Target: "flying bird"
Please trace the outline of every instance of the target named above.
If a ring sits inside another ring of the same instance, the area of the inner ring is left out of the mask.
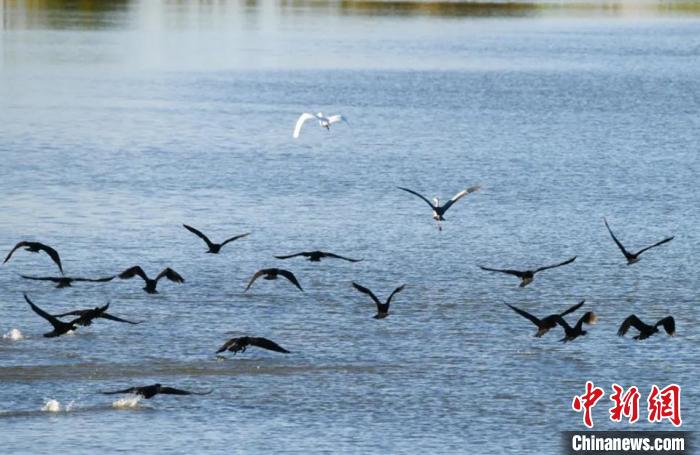
[[[275,256],[275,258],[280,259],[287,259],[295,257],[302,256],[306,257],[309,261],[316,262],[320,262],[322,258],[333,258],[340,259],[351,262],[358,262],[363,260],[361,259],[353,259],[327,252],[319,251],[312,251],[308,252],[302,252],[294,254],[282,256]]]
[[[666,238],[652,245],[642,249],[634,253],[629,252],[616,237],[612,231],[606,219],[604,217],[604,222],[606,227],[612,238],[616,244],[622,252],[626,259],[629,266],[639,261],[639,256],[644,252],[650,249],[671,241],[674,239],[674,236]]]
[[[8,254],[3,263],[6,263],[12,256],[15,251],[20,248],[23,248],[27,251],[37,253],[43,251],[50,256],[53,261],[58,267],[62,275],[63,273],[62,266],[59,254],[56,250],[49,246],[38,242],[21,241],[15,245],[13,249]]]
[[[106,395],[119,394],[133,394],[141,396],[146,399],[150,399],[154,396],[158,394],[185,395],[206,395],[212,393],[212,390],[204,392],[196,392],[183,390],[165,386],[164,387],[159,383],[147,386],[133,387],[121,390],[113,391],[99,392]]]
[[[98,310],[102,310],[100,308],[90,309],[76,310],[60,314],[52,315],[58,318],[72,315],[80,317],[74,322],[78,325],[88,326],[92,323],[92,319],[101,318],[117,322],[126,323],[134,325],[140,324],[140,322],[135,322],[123,319],[112,315],[104,311],[95,311]],[[107,306],[109,306],[108,302]]]
[[[583,323],[591,325],[597,321],[597,316],[591,311],[587,312],[581,317],[573,328],[560,316],[556,315],[556,322],[565,330],[565,336],[558,341],[560,341],[565,343],[573,340],[580,336],[586,335],[587,331],[583,330],[582,327]]]
[[[24,296],[25,299],[35,313],[48,321],[54,328],[54,330],[43,335],[45,337],[57,337],[75,329],[76,331],[78,325],[89,325],[94,318],[98,317],[108,309],[109,303],[104,306],[89,310],[84,314],[68,322],[61,321],[55,316],[49,314],[40,308],[31,301],[25,293]]]
[[[22,278],[32,280],[51,281],[57,283],[56,288],[60,288],[71,287],[73,282],[108,282],[114,279],[115,276],[106,277],[94,279],[87,278],[73,277],[67,277],[63,276],[59,277],[40,277],[23,275],[19,274]]]
[[[374,317],[374,319],[382,319],[387,317],[389,313],[389,307],[392,299],[394,295],[402,291],[405,286],[405,284],[398,287],[392,292],[386,301],[386,303],[381,303],[377,297],[372,293],[372,291],[354,282],[352,282],[353,287],[359,291],[363,293],[368,295],[375,303],[377,307],[377,313]]]
[[[675,335],[675,319],[671,316],[666,317],[657,321],[655,325],[648,325],[641,321],[636,315],[632,314],[625,319],[620,326],[618,332],[618,336],[624,336],[632,325],[635,328],[639,331],[638,335],[634,336],[634,339],[639,340],[643,340],[659,332],[658,326],[662,326],[668,335],[673,336]]]
[[[302,127],[305,122],[310,119],[315,119],[319,121],[319,126],[328,130],[330,129],[330,125],[341,122],[346,122],[344,123],[349,124],[347,120],[344,116],[340,115],[335,115],[327,117],[322,113],[318,112],[320,113],[315,114],[305,113],[301,114],[296,123],[293,134],[293,138],[298,138]]]
[[[211,242],[209,238],[200,231],[190,226],[183,224],[185,228],[203,240],[207,245],[208,249],[207,253],[218,254],[223,246],[229,243],[244,237],[250,235],[250,232],[238,235],[227,239],[223,242],[219,244]]]
[[[539,328],[534,337],[541,337],[557,325],[558,318],[562,317],[575,311],[585,303],[585,300],[583,300],[577,304],[572,306],[563,312],[562,313],[550,315],[542,319],[537,318],[531,314],[512,305],[506,304],[508,306],[517,313],[534,323]]]
[[[179,284],[185,282],[184,278],[175,271],[169,267],[160,272],[155,279],[151,279],[148,277],[140,266],[134,266],[117,275],[122,279],[129,279],[138,276],[144,280],[145,284],[144,289],[147,293],[152,294],[158,293],[156,287],[159,280],[164,277],[171,281]]]
[[[459,192],[443,205],[440,205],[440,201],[438,197],[434,197],[432,202],[422,195],[410,189],[402,187],[396,187],[402,190],[412,194],[420,198],[430,206],[433,212],[433,218],[436,222],[439,230],[441,231],[442,229],[441,221],[446,221],[443,216],[448,209],[461,198],[480,189],[481,185],[475,185]]]
[[[246,288],[244,292],[247,292],[248,290],[257,279],[262,276],[266,280],[276,280],[279,275],[283,276],[296,286],[300,290],[303,292],[303,289],[299,283],[297,279],[292,272],[282,269],[276,268],[260,269],[255,273],[248,283]]]
[[[534,275],[539,272],[549,269],[556,268],[574,262],[577,256],[575,256],[565,261],[554,265],[545,266],[537,269],[523,271],[504,269],[497,269],[479,266],[482,270],[495,272],[499,272],[516,276],[521,279],[520,287],[524,287],[531,283],[534,279]]]
[[[234,353],[234,355],[239,352],[245,352],[248,346],[254,346],[273,351],[283,353],[290,353],[290,352],[271,340],[261,337],[253,337],[246,336],[233,338],[228,341],[216,351],[217,354],[228,350],[229,351]]]

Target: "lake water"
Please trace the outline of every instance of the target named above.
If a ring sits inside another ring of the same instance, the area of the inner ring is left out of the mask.
[[[607,392],[593,412],[595,429],[674,429],[670,423],[614,424],[608,418],[610,383],[640,387],[642,418],[650,385],[681,384],[683,429],[698,428],[699,289],[700,219],[700,15],[691,2],[509,5],[393,4],[378,2],[32,2],[0,0],[0,245],[5,255],[18,240],[40,240],[59,249],[67,276],[105,276],[139,263],[151,275],[170,265],[186,278],[183,286],[161,281],[158,296],[144,293],[139,279],[55,289],[51,283],[23,280],[17,274],[56,275],[56,268],[46,256],[20,252],[0,268],[0,332],[21,331],[24,340],[0,339],[0,445],[3,453],[266,453],[273,452],[438,453],[560,453],[559,431],[584,429],[581,415],[571,410],[571,401],[589,379]],[[537,340],[534,326],[502,304],[507,302],[544,317],[583,299],[585,308],[600,316],[586,336],[562,345],[560,328]],[[31,311],[21,293],[53,313],[111,303],[110,313],[145,323],[133,326],[101,320],[66,337],[43,339],[50,326]],[[677,337],[658,335],[642,342],[615,336],[620,322],[632,312],[648,323],[670,314],[676,317]],[[214,389],[210,396],[162,396],[133,403],[96,392],[157,383],[193,390]],[[293,352],[289,356],[254,348],[229,360],[217,360],[213,353],[226,339],[238,334],[264,335]],[[477,182],[484,188],[452,206],[439,233],[424,202],[395,188],[402,185],[443,200]],[[525,289],[515,277],[481,271],[477,265],[527,269],[575,256],[574,264],[542,273]],[[351,125],[335,125],[328,132],[309,122],[297,141],[290,137],[296,118],[302,111],[345,114]],[[674,234],[672,242],[644,254],[640,262],[628,267],[603,226],[603,216],[632,251]],[[307,292],[301,293],[284,281],[259,281],[243,295],[248,278],[263,266],[292,269]],[[370,287],[382,299],[403,282],[387,319],[375,321],[373,302],[350,286],[352,280]],[[183,222],[199,228],[216,240],[251,230],[252,235],[226,246],[219,255],[204,254],[205,244],[181,227]],[[316,249],[362,258],[364,262],[277,260],[272,256]],[[43,410],[50,399],[61,411]]]

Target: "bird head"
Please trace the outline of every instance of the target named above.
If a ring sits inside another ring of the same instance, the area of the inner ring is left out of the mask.
[[[597,324],[596,323],[598,319],[597,315],[594,312],[590,311],[584,314],[584,322],[591,325]]]
[[[434,202],[435,206],[439,206],[439,197],[435,196],[433,199],[433,204]]]

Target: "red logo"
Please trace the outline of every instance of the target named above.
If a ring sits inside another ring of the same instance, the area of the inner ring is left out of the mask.
[[[648,421],[653,423],[667,420],[678,428],[682,423],[680,405],[680,399],[681,387],[675,384],[671,384],[662,389],[653,384],[647,400],[648,406]],[[639,420],[639,402],[641,394],[637,387],[633,386],[626,390],[618,384],[612,383],[613,392],[610,397],[613,405],[609,410],[610,420],[614,422],[622,422],[623,418],[626,418],[631,425]],[[585,394],[573,396],[572,409],[577,412],[583,411],[583,422],[587,428],[593,428],[592,409],[605,394],[603,389],[595,386],[591,381],[587,381]]]
[[[591,414],[591,410],[602,397],[605,393],[603,389],[594,386],[591,381],[586,381],[586,393],[580,396],[576,396],[573,398],[572,407],[576,412],[584,411],[583,420],[585,425],[589,428],[593,428],[593,423]]]
[[[639,417],[639,399],[641,395],[636,386],[630,387],[627,391],[623,393],[624,389],[617,384],[613,383],[612,387],[614,391],[610,398],[615,404],[609,409],[610,415],[610,419],[615,422],[621,422],[623,416],[628,418],[629,423],[635,423]]]
[[[680,385],[672,384],[661,390],[654,384],[647,400],[649,409],[648,418],[649,422],[660,422],[664,419],[667,419],[676,427],[680,426],[682,422],[680,412]]]

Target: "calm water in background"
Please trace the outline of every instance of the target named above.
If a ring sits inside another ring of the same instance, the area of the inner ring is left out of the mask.
[[[21,252],[0,268],[0,332],[21,329],[25,340],[0,339],[0,443],[5,453],[188,452],[264,453],[274,451],[558,453],[560,430],[582,429],[581,417],[569,407],[588,379],[609,391],[612,382],[641,388],[643,404],[651,384],[681,384],[684,429],[698,428],[699,233],[700,15],[658,10],[653,3],[589,9],[495,8],[393,9],[380,4],[343,7],[327,4],[98,2],[90,8],[4,1],[0,39],[0,248],[6,252],[21,239],[36,239],[57,247],[68,275],[103,277],[140,263],[150,275],[170,265],[186,278],[184,286],[162,281],[159,296],[144,294],[140,280],[78,285],[58,291],[49,283],[20,280],[17,274],[56,275],[48,257]],[[583,299],[600,317],[587,336],[562,346],[559,331],[535,340],[534,327],[502,304],[513,303],[543,317]],[[70,336],[42,339],[49,326],[30,311],[21,293],[54,313],[111,302],[110,313],[145,322],[137,327],[101,321]],[[203,397],[161,397],[124,409],[96,391],[156,383],[214,393]],[[394,188],[399,185],[444,198],[479,181],[485,187],[450,209],[443,233],[437,231],[425,203]],[[633,312],[649,323],[669,314],[676,316],[677,337],[657,336],[640,343],[616,336],[617,325]],[[230,361],[217,361],[212,352],[235,334],[266,335],[294,352],[286,356],[254,348]],[[479,271],[477,264],[524,269],[559,261],[577,254],[575,264],[544,273],[524,290],[513,277]],[[603,215],[631,250],[673,234],[677,238],[629,268],[604,229]],[[310,123],[297,141],[290,134],[300,111],[345,113],[352,126],[334,126],[329,133]],[[307,292],[300,293],[287,283],[259,281],[244,295],[244,284],[259,267],[283,266],[295,272]],[[280,261],[271,256],[319,248],[366,260],[361,263]],[[349,286],[352,279],[366,285],[382,298],[403,282],[388,319],[376,322],[372,302]],[[225,247],[221,255],[206,255],[204,244],[180,226],[183,222],[200,228],[216,240],[251,230],[253,235]],[[593,412],[596,429],[626,429],[607,420],[608,396]],[[61,413],[41,411],[50,398],[61,403]],[[635,428],[672,429],[671,424],[640,424]]]

